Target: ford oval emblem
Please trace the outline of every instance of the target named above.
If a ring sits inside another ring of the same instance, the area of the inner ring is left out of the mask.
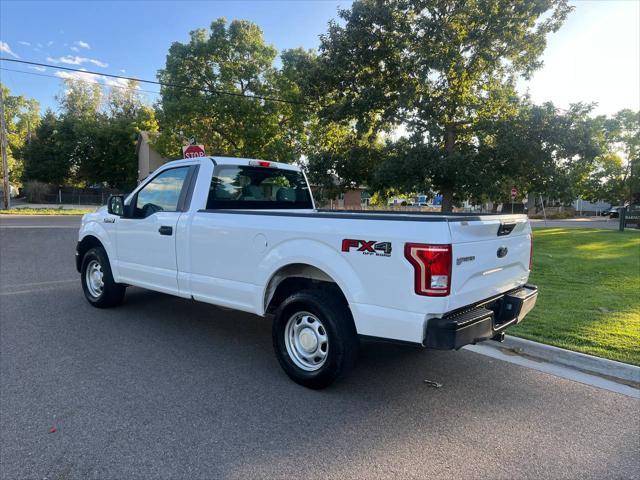
[[[497,251],[497,256],[498,258],[502,258],[506,256],[508,252],[508,248],[505,246],[501,246],[503,247],[499,247]]]

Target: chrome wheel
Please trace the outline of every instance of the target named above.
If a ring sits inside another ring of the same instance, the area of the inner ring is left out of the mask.
[[[100,297],[102,295],[104,287],[103,274],[102,268],[100,264],[97,260],[91,260],[86,268],[85,278],[85,282],[88,290],[91,295],[96,298]]]
[[[306,371],[314,371],[320,369],[324,364],[327,358],[329,345],[328,335],[324,326],[318,318],[309,312],[297,312],[287,322],[284,332],[286,349],[292,361],[300,368]]]

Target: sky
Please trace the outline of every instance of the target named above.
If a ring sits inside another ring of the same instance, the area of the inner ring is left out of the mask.
[[[337,7],[349,7],[350,1],[325,0],[253,1],[64,1],[49,0],[41,2],[2,0],[0,4],[0,56],[147,79],[155,79],[157,70],[163,67],[167,51],[173,41],[186,42],[190,30],[208,27],[215,18],[245,19],[255,22],[263,29],[266,41],[280,50],[298,47],[317,48],[329,21],[337,17]],[[595,114],[612,114],[623,108],[640,109],[640,0],[578,0],[571,3],[576,7],[558,33],[550,35],[543,58],[544,66],[528,81],[521,81],[519,87],[522,93],[528,92],[536,103],[551,101],[561,108],[578,101],[598,103]],[[29,72],[29,74],[0,70],[0,77],[13,93],[38,99],[42,108],[57,108],[55,97],[63,91],[61,77],[67,74],[55,69],[20,65],[0,62],[2,68]],[[141,85],[149,101],[157,100],[157,86]],[[118,82],[103,76],[98,80],[108,86]]]

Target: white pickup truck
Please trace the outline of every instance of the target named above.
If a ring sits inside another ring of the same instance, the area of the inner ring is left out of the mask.
[[[264,316],[273,314],[273,343],[280,365],[293,380],[312,389],[326,387],[354,364],[361,336],[404,342],[434,349],[454,349],[491,338],[500,338],[506,328],[521,321],[536,303],[537,288],[527,284],[531,265],[532,234],[525,215],[424,214],[420,213],[325,211],[316,209],[304,172],[296,166],[258,160],[212,157],[172,161],[159,168],[126,197],[112,196],[107,206],[83,217],[75,260],[86,298],[95,307],[111,307],[122,303],[127,286],[136,286]]]

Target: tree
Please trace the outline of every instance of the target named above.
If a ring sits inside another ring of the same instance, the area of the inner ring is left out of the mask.
[[[547,34],[558,29],[571,9],[565,0],[463,0],[450,1],[428,0],[393,0],[389,1],[359,0],[350,9],[339,11],[344,24],[332,23],[327,34],[322,39],[320,60],[323,65],[317,78],[317,89],[323,92],[328,104],[323,113],[334,119],[353,119],[359,131],[375,131],[404,125],[408,131],[410,144],[416,152],[411,161],[424,152],[429,152],[422,161],[428,182],[443,194],[443,210],[450,210],[453,201],[465,198],[470,192],[466,186],[477,177],[478,164],[471,149],[477,140],[476,128],[482,121],[512,117],[517,101],[515,83],[519,75],[527,77],[541,65],[539,58],[545,47]],[[397,157],[395,164],[405,160]]]
[[[102,98],[102,88],[100,84],[80,79],[70,78],[64,79],[65,90],[56,97],[64,117],[75,119],[93,120],[101,108]]]
[[[69,175],[70,165],[68,157],[64,154],[60,144],[58,134],[59,124],[59,120],[51,110],[47,110],[31,141],[24,150],[24,156],[25,166],[23,176],[24,180],[38,180],[42,182],[60,185],[66,182]]]
[[[282,70],[278,71],[272,66],[277,54],[275,47],[265,44],[262,32],[258,26],[248,21],[235,20],[228,24],[223,18],[212,22],[209,32],[203,29],[191,31],[189,43],[173,43],[167,56],[165,68],[159,71],[158,77],[163,83],[158,114],[162,132],[156,146],[167,156],[177,156],[184,137],[195,137],[212,154],[265,158],[287,162],[297,159],[300,148],[296,132],[301,129],[304,121],[299,110],[290,104],[260,99],[252,99],[247,96],[264,96],[283,97],[291,101],[299,100],[295,77],[300,67],[312,54],[299,50],[282,53]],[[218,93],[224,91],[231,95]]]
[[[558,110],[551,102],[538,106],[526,99],[518,104],[515,115],[499,120],[480,121],[476,129],[477,153],[474,157],[477,176],[474,182],[469,183],[468,189],[472,194],[472,198],[490,200],[495,203],[502,203],[510,200],[509,192],[514,185],[518,191],[533,194],[543,194],[555,200],[566,202],[573,201],[578,193],[580,184],[592,173],[595,160],[603,151],[600,139],[600,121],[589,117],[594,105],[586,104],[573,104],[565,111]]]
[[[611,117],[601,116],[594,118],[592,122],[596,129],[591,134],[594,142],[598,143],[601,152],[594,160],[590,166],[590,170],[583,171],[581,177],[576,178],[577,184],[576,188],[581,197],[590,200],[603,200],[616,205],[633,200],[634,193],[640,192],[640,184],[638,178],[640,171],[639,159],[640,153],[640,113],[626,109],[618,112]]]
[[[60,146],[60,153],[69,161],[69,174],[66,183],[80,184],[86,181],[92,160],[95,156],[95,138],[99,129],[97,124],[102,102],[102,87],[98,84],[80,79],[68,78],[64,80],[64,91],[56,97],[61,110],[60,121],[57,131],[58,142]]]
[[[23,170],[22,151],[25,146],[29,141],[31,135],[37,128],[40,122],[39,111],[39,103],[34,99],[28,99],[23,96],[19,96],[11,95],[9,90],[5,85],[0,83],[1,88],[4,101],[5,121],[8,134],[7,139],[8,150],[7,153],[9,176],[10,182],[17,182],[21,180]]]
[[[153,132],[157,131],[158,127],[153,109],[144,104],[138,90],[138,83],[130,80],[127,85],[119,88],[112,88],[107,100],[107,108],[105,113],[99,116],[97,122],[98,128],[95,134],[95,154],[85,172],[85,176],[90,183],[103,183],[111,187],[123,190],[127,190],[135,187],[138,174],[138,162],[135,147],[139,132],[143,130]]]
[[[61,167],[66,161],[67,173],[63,178],[53,173],[47,175],[31,169],[29,175],[37,175],[45,181],[78,185],[91,185],[100,184],[123,190],[134,188],[137,178],[137,158],[135,152],[135,144],[140,130],[157,131],[157,124],[154,110],[145,104],[140,95],[137,81],[129,81],[125,84],[112,86],[107,96],[103,95],[102,86],[76,79],[66,79],[65,90],[58,98],[61,110],[60,119],[51,118],[47,123],[55,126],[55,139],[49,142],[57,148],[58,156],[50,161]],[[33,153],[34,158],[43,155],[40,151]],[[45,151],[49,144],[45,143],[41,149]],[[34,168],[37,163],[34,159]]]
[[[608,144],[610,151],[622,154],[625,158],[623,180],[624,200],[632,201],[634,197],[640,195],[640,111],[635,112],[627,108],[616,113],[613,118],[608,120],[605,127]]]
[[[125,85],[112,86],[108,95],[104,99],[101,86],[76,79],[66,79],[64,93],[58,97],[62,114],[58,117],[51,111],[47,112],[30,145],[24,151],[26,163],[24,180],[38,180],[49,183],[82,186],[99,184],[123,190],[131,189],[136,185],[138,163],[134,147],[140,130],[157,131],[157,124],[154,110],[144,103],[139,91],[137,82],[131,80]]]
[[[374,174],[377,167],[386,154],[384,144],[379,140],[371,140],[365,136],[361,135],[348,125],[331,122],[316,122],[310,129],[310,141],[306,152],[308,160],[307,167],[310,182],[315,186],[321,188],[315,192],[321,202],[327,200],[335,198],[337,194],[364,185],[374,185]]]
[[[623,160],[619,155],[607,152],[597,157],[594,162],[593,169],[590,173],[579,185],[579,191],[580,197],[590,201],[597,201],[602,200],[614,205],[619,205],[623,203],[626,197],[625,186],[625,166]]]

